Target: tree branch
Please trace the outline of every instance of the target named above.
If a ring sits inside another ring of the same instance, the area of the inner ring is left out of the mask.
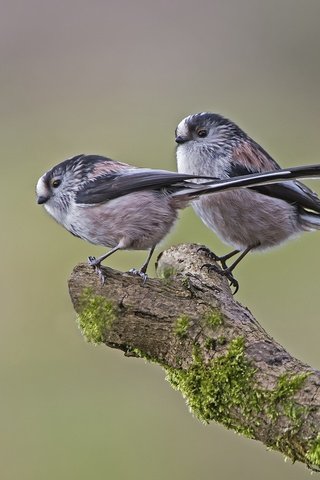
[[[103,287],[91,267],[84,265],[75,266],[69,284],[70,294],[75,309],[79,315],[79,324],[87,340],[123,350],[125,355],[143,357],[162,365],[171,384],[182,393],[195,415],[204,422],[215,420],[236,431],[257,440],[295,460],[303,462],[312,469],[320,468],[320,373],[293,357],[267,334],[250,312],[233,298],[226,278],[201,268],[208,260],[204,253],[198,252],[199,245],[180,245],[169,249],[159,256],[157,268],[160,279],[150,279],[143,285],[141,278],[105,268],[107,280]]]

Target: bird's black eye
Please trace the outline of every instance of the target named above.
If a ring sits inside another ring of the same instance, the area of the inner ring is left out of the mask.
[[[207,136],[208,135],[208,131],[204,129],[201,129],[197,131],[197,133],[198,137],[203,138]]]
[[[57,179],[53,179],[51,183],[51,186],[54,188],[60,187],[59,186],[61,183],[61,179],[55,178]]]

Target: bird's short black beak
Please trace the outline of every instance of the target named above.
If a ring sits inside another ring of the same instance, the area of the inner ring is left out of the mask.
[[[176,143],[181,144],[182,144],[188,141],[188,138],[186,137],[180,136],[176,136],[175,141]]]
[[[37,199],[37,203],[39,204],[43,204],[47,202],[48,198],[49,197],[43,196],[39,196]]]

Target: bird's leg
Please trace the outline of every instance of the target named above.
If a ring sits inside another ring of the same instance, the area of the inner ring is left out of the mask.
[[[88,261],[89,265],[93,267],[98,275],[103,286],[103,283],[104,285],[106,279],[104,274],[103,273],[101,267],[101,262],[121,248],[118,244],[117,246],[108,251],[107,253],[97,258],[93,256],[88,256]]]
[[[230,253],[223,256],[218,257],[217,260],[220,261],[221,265],[222,265],[223,269],[227,269],[226,261],[231,258],[235,255],[241,252],[238,250],[233,250],[235,251],[231,251]]]
[[[233,263],[230,267],[227,267],[225,261],[230,258],[237,253],[239,253],[238,251],[234,251],[229,254],[225,256],[224,260],[221,262],[222,268],[215,265],[208,264],[204,264],[201,268],[207,267],[209,271],[214,271],[226,277],[229,281],[231,286],[235,288],[233,295],[236,294],[239,288],[239,283],[234,277],[232,273],[235,268],[239,263],[249,252],[254,246],[250,246],[245,249]]]
[[[145,262],[139,270],[134,268],[130,269],[129,272],[135,275],[139,275],[143,280],[143,284],[145,283],[148,277],[148,276],[146,273],[148,266],[152,256],[156,246],[155,244],[150,250],[148,254],[148,256]]]

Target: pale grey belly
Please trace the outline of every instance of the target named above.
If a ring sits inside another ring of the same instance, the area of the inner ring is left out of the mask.
[[[101,205],[95,205],[91,206],[85,205],[76,206],[69,218],[69,230],[76,235],[94,244],[106,246],[111,248],[120,244],[121,248],[142,250],[150,248],[160,242],[170,230],[176,219],[177,215],[176,210],[172,207],[170,197],[159,192],[144,192],[134,193],[114,199]]]
[[[266,196],[255,192],[243,190],[228,192],[210,195],[203,197],[193,202],[193,206],[196,212],[207,226],[216,232],[219,237],[225,242],[240,250],[250,246],[256,246],[256,250],[269,248],[281,243],[302,231],[299,222],[297,209],[293,206],[284,201]]]

